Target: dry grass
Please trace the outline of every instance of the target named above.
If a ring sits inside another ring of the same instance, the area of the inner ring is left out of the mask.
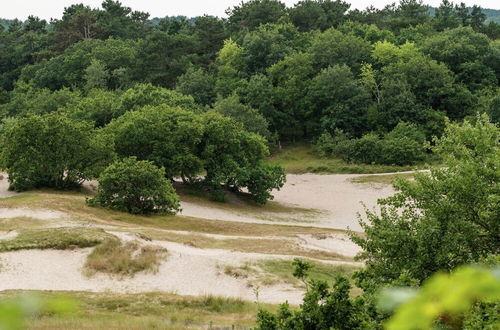
[[[241,252],[269,254],[275,254],[299,256],[307,257],[315,259],[328,260],[344,260],[349,261],[353,259],[336,253],[321,250],[307,249],[303,248],[295,241],[290,239],[277,237],[269,238],[214,238],[203,235],[191,234],[187,235],[183,234],[164,231],[146,230],[141,230],[139,233],[155,240],[162,240],[180,243],[199,248],[210,249],[222,249]]]
[[[125,228],[135,225],[143,227],[158,228],[172,230],[225,235],[254,236],[291,236],[301,234],[325,234],[339,232],[339,230],[299,226],[245,223],[232,221],[211,220],[182,216],[170,216],[166,215],[156,216],[138,216],[102,208],[90,208],[85,203],[86,195],[76,192],[61,192],[48,190],[20,194],[6,199],[0,199],[0,207],[12,207],[45,208],[50,204],[50,209],[63,212],[69,215],[72,221],[88,222],[108,225],[121,226]]]
[[[106,239],[91,252],[87,257],[85,265],[87,275],[92,275],[98,272],[123,276],[132,276],[138,272],[145,271],[156,272],[162,260],[166,257],[167,253],[166,249],[160,247],[150,246],[141,246],[136,242],[126,242],[124,243],[117,239]]]
[[[102,229],[94,228],[71,227],[69,228],[58,228],[22,231],[13,239],[0,241],[0,251],[10,251],[28,249],[57,249],[62,250],[66,249],[91,247],[97,245],[113,236],[103,231]]]
[[[255,316],[258,310],[259,306],[254,303],[235,299],[209,296],[201,297],[181,296],[165,293],[126,294],[104,293],[64,292],[66,299],[72,299],[78,303],[77,310],[65,315],[45,313],[27,321],[27,329],[45,330],[96,329],[124,329],[131,330],[154,329],[166,329],[170,330],[191,328],[198,329],[231,329],[233,325],[235,329],[247,329],[255,326]],[[0,292],[0,302],[19,294],[19,292],[4,292]],[[49,299],[62,293],[44,292],[35,292],[43,299]],[[274,312],[277,310],[277,305],[260,304],[261,307]]]

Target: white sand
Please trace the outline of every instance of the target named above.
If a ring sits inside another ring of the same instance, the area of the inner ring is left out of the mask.
[[[358,213],[364,214],[363,202],[370,209],[375,207],[378,199],[390,196],[395,192],[391,185],[367,185],[354,183],[349,180],[361,175],[342,175],[338,174],[332,175],[302,174],[300,175],[288,174],[287,182],[280,191],[274,191],[275,201],[286,205],[309,209],[315,209],[321,212],[314,218],[304,218],[304,222],[294,222],[280,221],[278,217],[273,220],[262,220],[261,216],[253,216],[246,213],[237,213],[204,205],[199,205],[191,203],[182,203],[183,215],[216,220],[237,221],[244,222],[298,225],[342,229],[349,228],[356,231],[361,231],[357,218]],[[280,217],[287,217],[282,214],[275,214]],[[264,218],[269,214],[263,214]]]
[[[314,249],[324,251],[334,252],[348,257],[353,257],[357,255],[361,251],[360,247],[351,241],[347,234],[340,233],[336,233],[321,237],[309,235],[298,235],[299,239],[301,240],[300,244],[303,248],[310,249]]]
[[[11,231],[0,231],[0,240],[8,240],[13,239],[18,236],[18,232],[14,230],[9,230]]]
[[[51,210],[38,209],[34,210],[35,209],[19,208],[4,208],[0,207],[0,219],[8,219],[22,217],[26,217],[33,218],[41,220],[51,220],[63,218],[67,215],[62,212]]]
[[[108,291],[126,293],[159,291],[176,293],[183,295],[210,295],[234,297],[249,300],[255,300],[255,288],[249,286],[248,279],[231,277],[220,272],[225,265],[240,266],[267,258],[293,259],[289,256],[239,252],[217,249],[201,249],[171,242],[159,241],[150,242],[140,241],[144,244],[160,245],[169,251],[169,255],[156,274],[141,273],[132,278],[119,279],[100,274],[90,278],[83,276],[82,271],[86,256],[92,249],[86,249],[67,251],[45,250],[28,250],[0,253],[0,290],[13,289],[40,290],[58,290],[103,292]],[[360,230],[356,214],[363,211],[362,201],[370,208],[375,207],[377,199],[392,195],[394,191],[390,185],[368,185],[352,183],[350,180],[358,175],[287,175],[288,181],[281,191],[274,192],[275,201],[286,205],[321,211],[311,224],[311,219],[304,219],[303,223],[280,221],[278,217],[287,217],[277,212],[275,219],[261,220],[270,214],[250,214],[246,212],[237,212],[189,203],[183,203],[183,214],[201,218],[262,223],[277,223],[331,228]],[[274,237],[278,239],[288,239],[298,242],[303,248],[335,252],[347,256],[353,256],[359,252],[359,247],[352,243],[345,234],[335,233],[324,237],[300,235],[296,238]],[[285,301],[296,304],[301,302],[303,291],[288,285],[280,284],[272,286],[262,286],[259,290],[259,300],[263,302],[279,303]],[[21,208],[0,208],[0,218],[30,217],[48,221],[46,225],[59,223],[67,225],[67,215],[62,212],[47,210],[36,210]],[[7,197],[15,194],[7,191],[6,179],[0,181],[0,197]],[[112,232],[124,240],[138,239],[133,233]],[[203,234],[218,239],[237,239],[241,236],[230,236],[210,234]],[[0,232],[0,239],[10,239],[15,237],[16,232]],[[331,261],[330,264],[348,264],[361,265],[358,263]],[[192,233],[177,231],[176,233],[189,235]]]
[[[5,198],[10,197],[16,195],[16,193],[8,190],[9,186],[8,178],[7,174],[3,173],[0,172],[0,198]]]
[[[255,300],[254,288],[249,287],[244,279],[239,279],[223,274],[219,274],[218,265],[244,263],[248,256],[221,250],[204,250],[178,245],[176,249],[172,249],[172,244],[165,244],[170,247],[167,261],[162,263],[157,274],[141,273],[132,278],[127,278],[122,280],[104,275],[99,275],[89,278],[85,277],[82,273],[82,266],[90,249],[70,251],[42,250],[30,250],[2,253],[0,259],[3,268],[0,274],[0,290],[14,289],[35,290],[60,290],[102,292],[107,291],[125,293],[150,292],[158,291],[169,292],[185,295],[211,295],[232,297],[250,300]],[[263,302],[273,302],[277,303],[288,300],[292,303],[300,303],[302,292],[290,286],[279,285],[271,287],[262,287],[259,291],[259,300]]]

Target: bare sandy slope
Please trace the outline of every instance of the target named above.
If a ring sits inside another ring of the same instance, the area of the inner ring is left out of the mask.
[[[375,207],[377,200],[394,194],[393,186],[380,184],[374,185],[354,183],[350,180],[361,175],[342,175],[338,174],[332,175],[302,174],[298,175],[287,174],[287,182],[280,191],[274,191],[275,201],[282,204],[307,209],[314,209],[319,211],[317,215],[304,217],[302,222],[298,221],[295,216],[291,214],[292,222],[284,220],[286,215],[273,216],[268,213],[253,215],[246,213],[237,213],[218,208],[186,202],[182,203],[182,214],[200,218],[259,223],[288,224],[341,229],[349,228],[356,231],[361,230],[357,220],[357,214],[364,212],[363,203],[369,208]]]

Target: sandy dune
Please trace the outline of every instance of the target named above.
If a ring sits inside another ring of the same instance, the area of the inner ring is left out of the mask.
[[[101,292],[108,291],[126,293],[149,292],[159,291],[176,293],[183,295],[210,295],[234,297],[249,300],[255,300],[255,289],[248,286],[246,279],[237,279],[220,272],[219,265],[230,265],[239,266],[248,261],[253,261],[271,256],[257,254],[239,253],[223,250],[206,250],[194,248],[175,243],[161,242],[154,242],[154,244],[166,247],[170,253],[167,260],[163,262],[156,274],[141,273],[132,278],[119,279],[104,275],[99,275],[89,278],[82,274],[82,266],[90,249],[68,251],[46,250],[29,250],[1,253],[0,260],[3,268],[0,274],[0,290],[14,289],[37,290],[60,290]],[[259,287],[259,301],[277,303],[287,300],[292,303],[299,303],[303,294],[301,290],[288,285],[275,285]]]
[[[302,222],[279,221],[279,216],[285,219],[286,215],[280,214],[272,220],[264,220],[269,214],[252,215],[245,213],[237,213],[225,210],[192,203],[182,203],[183,215],[209,219],[246,222],[301,225],[327,228],[361,230],[357,220],[357,214],[364,211],[362,202],[369,208],[375,207],[377,200],[394,194],[394,189],[389,185],[370,185],[354,183],[350,180],[361,175],[342,175],[338,174],[332,175],[303,174],[299,175],[289,174],[285,186],[279,191],[274,191],[275,201],[285,205],[321,211],[314,217],[305,217]]]
[[[268,258],[290,259],[294,256],[238,252],[218,249],[202,249],[172,242],[160,241],[148,242],[143,240],[142,244],[153,244],[165,247],[170,252],[167,260],[162,263],[157,274],[141,273],[132,278],[119,279],[100,274],[90,278],[83,275],[82,268],[90,249],[58,251],[54,250],[28,250],[0,253],[0,290],[15,289],[87,291],[97,292],[110,291],[127,293],[159,291],[171,292],[183,295],[206,295],[227,296],[251,300],[256,300],[255,288],[249,284],[250,279],[237,278],[224,274],[224,266],[240,266]],[[286,184],[281,191],[275,192],[275,201],[284,205],[320,211],[297,220],[297,214],[241,212],[219,208],[206,204],[202,205],[184,202],[182,206],[184,215],[208,219],[308,226],[360,230],[357,220],[357,213],[363,211],[362,200],[369,209],[375,206],[377,200],[395,193],[389,185],[369,185],[352,183],[351,179],[358,175],[306,175],[288,175]],[[304,248],[334,252],[350,257],[359,253],[359,247],[350,241],[346,234],[340,233],[321,236],[303,235],[295,237],[275,237],[281,240],[286,239],[294,241]],[[61,225],[81,225],[62,212],[50,210],[38,210],[23,208],[0,208],[0,219],[27,217],[47,221],[46,227]],[[271,286],[262,286],[258,289],[259,301],[274,303],[286,301],[296,304],[301,302],[303,291],[287,284],[279,284]],[[134,233],[113,232],[113,226],[101,226],[123,240],[138,239]],[[0,198],[16,195],[8,190],[8,182],[4,178],[0,183]],[[216,239],[238,239],[238,236],[203,234]],[[0,239],[13,239],[17,232],[1,232]],[[361,264],[339,261],[329,261],[334,264]],[[172,231],[179,234],[190,235],[190,232]],[[294,222],[285,221],[288,215]],[[87,225],[102,227],[95,223]]]

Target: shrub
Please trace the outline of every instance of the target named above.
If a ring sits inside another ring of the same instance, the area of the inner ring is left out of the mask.
[[[99,178],[99,187],[96,196],[88,201],[89,205],[99,205],[110,208],[135,214],[167,213],[174,214],[180,209],[179,199],[170,181],[166,179],[164,169],[156,167],[152,162],[146,161],[138,161],[134,156],[112,164],[103,172]]]
[[[349,141],[348,135],[341,130],[336,128],[333,135],[328,132],[324,132],[318,139],[313,147],[315,152],[321,157],[331,157],[333,156],[338,157],[342,157],[345,155],[348,148],[346,148]]]
[[[377,134],[373,133],[370,133],[365,135],[359,139],[351,140],[349,144],[344,144],[346,150],[346,154],[344,155],[344,159],[350,161],[358,162],[368,164],[377,163],[381,159],[381,155],[383,151],[383,144],[381,140]]]
[[[381,164],[392,165],[409,165],[414,163],[422,159],[424,154],[423,151],[424,151],[423,144],[420,143],[407,137],[403,137],[399,138],[388,138],[382,141],[382,152],[379,161]]]
[[[426,141],[426,137],[423,131],[416,125],[412,123],[403,122],[399,122],[397,126],[391,131],[386,135],[386,139],[396,139],[407,138],[418,143],[422,144]]]
[[[368,134],[359,139],[355,139],[349,140],[347,135],[340,130],[336,130],[333,136],[329,133],[323,133],[319,138],[314,147],[315,151],[321,156],[332,157],[339,157],[347,161],[358,163],[373,164],[396,165],[407,165],[412,164],[422,159],[424,155],[423,143],[425,142],[425,135],[420,128],[413,124],[401,122],[390,132],[382,139],[377,134],[373,133]]]

